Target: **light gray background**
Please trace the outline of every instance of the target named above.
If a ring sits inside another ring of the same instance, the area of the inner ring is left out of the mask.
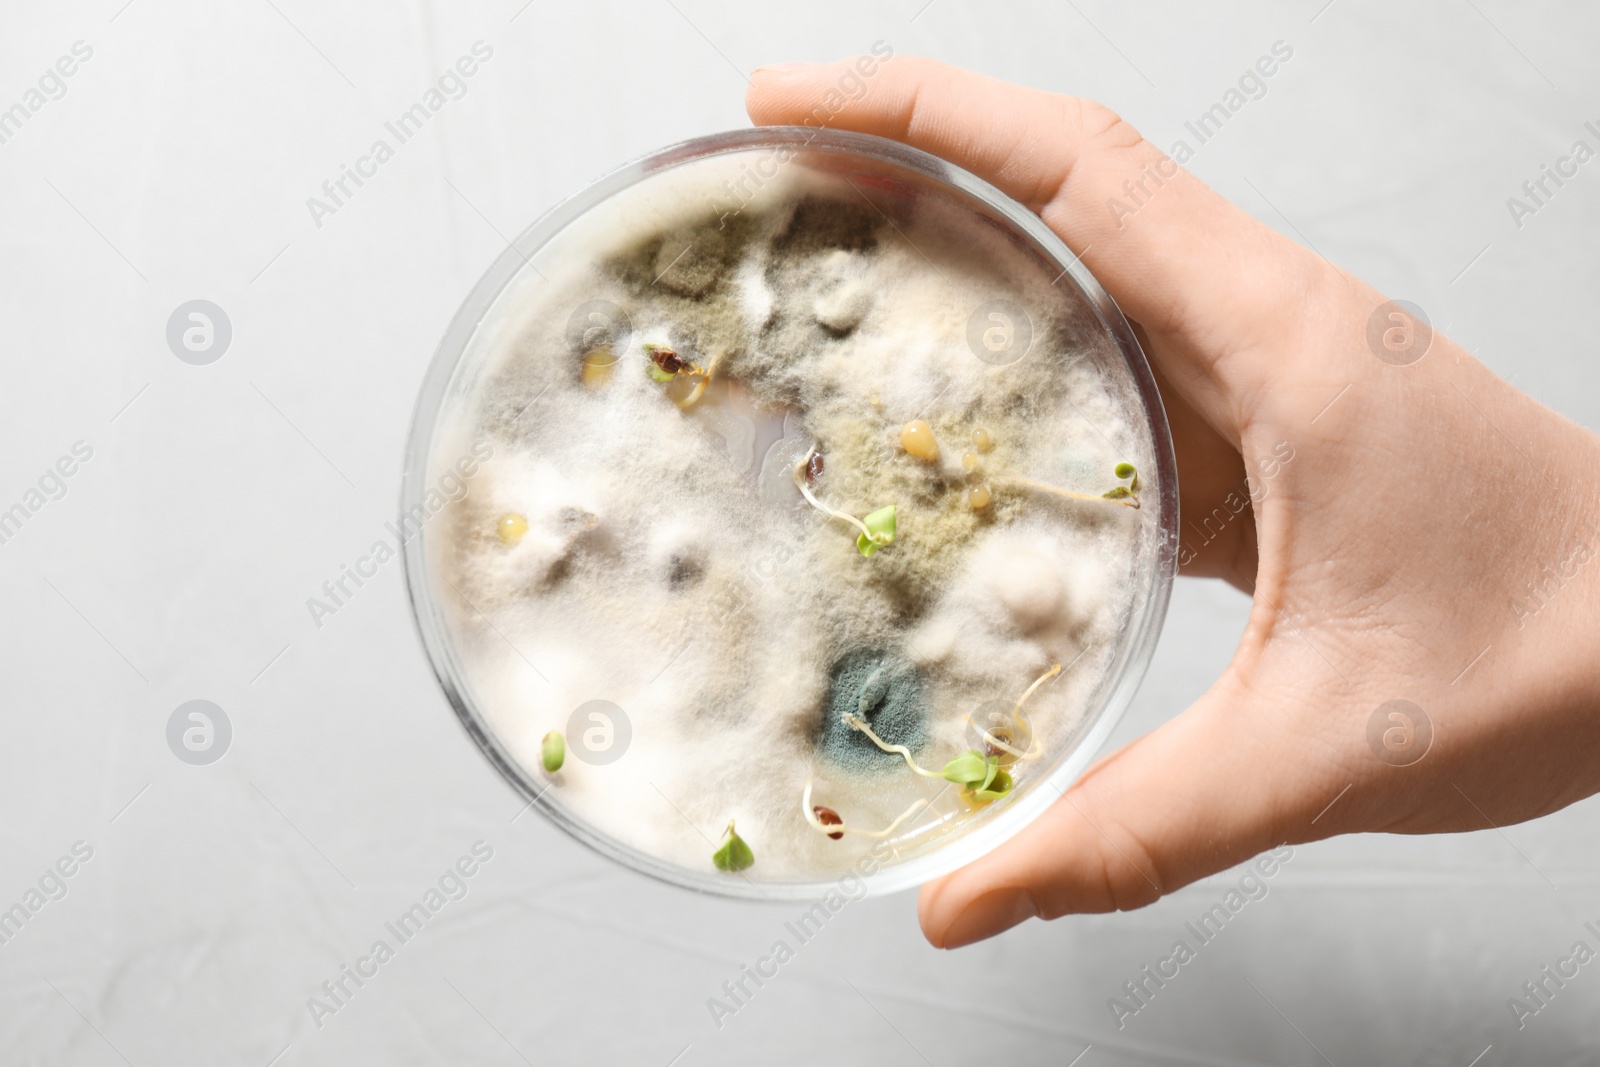
[[[826,59],[886,42],[1010,79],[1105,100],[1165,147],[1280,38],[1295,56],[1192,162],[1198,173],[1259,217],[1429,312],[1434,321],[1523,389],[1587,426],[1600,425],[1593,337],[1600,161],[1518,231],[1504,201],[1599,119],[1593,7],[1500,1],[1190,4],[895,2],[762,5],[688,1],[313,4],[307,0],[100,0],[6,6],[0,42],[0,108],[81,38],[94,58],[0,153],[1,509],[80,439],[95,456],[0,552],[6,736],[0,748],[0,908],[11,905],[78,839],[95,849],[69,886],[0,951],[0,1056],[6,1063],[161,1064],[753,1063],[1312,1064],[1409,1064],[1598,1063],[1600,967],[1589,966],[1519,1034],[1505,1001],[1600,919],[1599,809],[1593,800],[1528,826],[1443,838],[1364,837],[1304,847],[1236,921],[1119,1033],[1105,1003],[1238,876],[1209,879],[1138,913],[1028,924],[984,945],[945,955],[921,941],[911,893],[849,906],[719,1032],[704,1002],[777,939],[800,908],[730,904],[651,884],[582,850],[520,807],[455,724],[419,650],[394,562],[318,631],[305,600],[378,537],[395,508],[402,447],[417,384],[452,311],[510,235],[603,170],[666,142],[744,124],[742,70],[786,58]],[[1248,602],[1219,584],[1182,581],[1153,668],[1119,741],[1178,713],[1224,667]],[[451,104],[335,217],[314,228],[304,203],[478,38],[496,50],[462,101]],[[495,849],[464,901],[452,904],[320,1030],[304,1003],[479,838]],[[167,315],[192,298],[215,300],[233,320],[233,347],[210,367],[180,363],[163,340]],[[221,704],[234,726],[232,750],[208,768],[181,764],[163,738],[172,709],[195,697]]]

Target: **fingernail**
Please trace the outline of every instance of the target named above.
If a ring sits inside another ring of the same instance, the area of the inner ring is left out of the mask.
[[[1026,889],[1008,888],[987,894],[970,903],[950,924],[944,932],[942,947],[948,949],[958,948],[999,934],[1039,914],[1034,898]]]

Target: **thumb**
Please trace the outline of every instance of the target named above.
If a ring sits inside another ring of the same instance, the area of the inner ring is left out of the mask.
[[[920,57],[897,56],[882,62],[871,56],[824,65],[786,64],[753,72],[746,107],[755,123],[819,126],[863,132],[907,143],[976,173],[1039,215],[1086,263],[1124,311],[1151,331],[1184,340],[1160,370],[1196,401],[1212,426],[1231,426],[1238,414],[1215,381],[1253,370],[1252,385],[1284,372],[1285,330],[1307,316],[1320,280],[1334,273],[1322,259],[1253,219],[1177,165],[1181,162],[1160,151],[1111,111],[1092,101],[1020,87]]]
[[[1008,842],[975,863],[922,888],[918,913],[925,936],[935,947],[954,948],[995,935],[1029,918],[1138,908],[1192,881],[1229,867],[1290,838],[1304,839],[1309,806],[1325,796],[1293,755],[1306,749],[1266,724],[1279,717],[1263,711],[1261,705],[1277,703],[1248,695],[1231,671],[1184,714],[1099,762],[1050,809]],[[1330,783],[1337,774],[1330,761],[1326,769]]]

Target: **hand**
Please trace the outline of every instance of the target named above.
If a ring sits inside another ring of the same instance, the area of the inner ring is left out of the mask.
[[[1417,833],[1475,830],[1540,816],[1600,790],[1600,670],[1594,648],[1600,612],[1599,441],[1503,382],[1441,334],[1405,353],[1407,317],[1388,319],[1384,296],[1226,202],[1100,104],[1009,85],[917,57],[893,57],[866,79],[866,92],[836,108],[844,66],[784,65],[755,72],[746,104],[756,124],[804,124],[817,112],[832,126],[904,141],[978,174],[1038,214],[1082,258],[1130,318],[1155,369],[1176,442],[1182,495],[1184,571],[1223,578],[1253,594],[1249,624],[1230,665],[1204,697],[1164,726],[1099,761],[1054,807],[993,854],[921,890],[920,924],[934,946],[955,947],[997,934],[1027,918],[1134,908],[1273,846],[1362,831]],[[1424,718],[1381,709],[1396,699],[1416,704]],[[1376,315],[1379,335],[1392,326],[1388,350],[1367,338]],[[1145,183],[1136,200],[1123,185]]]

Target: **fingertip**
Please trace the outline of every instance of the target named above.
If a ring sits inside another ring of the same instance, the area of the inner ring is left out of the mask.
[[[937,901],[923,921],[924,934],[936,948],[955,949],[993,937],[1039,915],[1040,911],[1033,893],[1023,886],[1001,886],[987,890],[969,900],[954,898]]]
[[[941,905],[941,898],[949,881],[948,876],[923,885],[919,893],[918,906],[918,921],[925,938],[933,948],[945,948],[944,934],[948,924],[948,920]]]
[[[995,936],[1029,919],[1042,915],[1034,893],[1025,885],[1011,883],[996,885],[982,877],[973,879],[970,867],[925,885],[919,896],[918,917],[924,936],[934,948],[955,949]]]
[[[782,62],[756,68],[750,74],[746,96],[747,113],[756,125],[771,125],[784,124],[788,115],[805,97],[807,86],[822,65],[808,62]]]
[[[789,125],[834,126],[845,129],[862,129],[874,123],[870,108],[863,107],[892,57],[898,69],[909,75],[931,62],[919,58],[863,54],[826,62],[783,62],[756,68],[750,75],[746,98],[747,111],[756,125]]]

